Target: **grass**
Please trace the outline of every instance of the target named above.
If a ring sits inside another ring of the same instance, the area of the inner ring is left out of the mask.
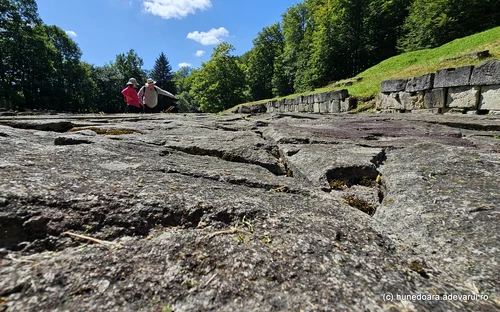
[[[383,80],[412,77],[434,72],[440,69],[447,68],[454,68],[469,65],[476,65],[486,60],[473,59],[469,56],[471,53],[485,50],[489,50],[490,55],[489,59],[500,59],[500,26],[486,31],[452,41],[442,46],[432,49],[427,49],[405,53],[389,58],[357,75],[355,78],[362,78],[359,82],[355,82],[351,86],[345,87],[338,87],[333,83],[322,88],[315,89],[314,91],[289,95],[285,97],[281,97],[276,99],[293,98],[302,95],[306,95],[342,89],[347,89],[350,95],[367,102],[377,94],[380,89],[380,85]],[[259,101],[241,104],[225,111],[222,113],[229,113],[236,107],[244,105],[262,104],[267,103],[269,99]]]

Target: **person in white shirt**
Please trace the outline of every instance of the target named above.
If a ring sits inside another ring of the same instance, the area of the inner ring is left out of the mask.
[[[138,93],[139,98],[142,105],[144,105],[145,113],[159,113],[158,108],[158,94],[170,97],[176,100],[175,95],[167,91],[166,91],[155,85],[156,81],[148,77],[146,85],[141,88]]]

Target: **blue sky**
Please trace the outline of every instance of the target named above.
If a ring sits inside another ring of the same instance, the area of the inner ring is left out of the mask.
[[[234,45],[236,55],[240,55],[252,48],[252,41],[261,29],[281,20],[281,15],[289,8],[300,0],[83,0],[37,0],[40,16],[46,24],[58,26],[67,32],[78,44],[83,53],[82,60],[97,65],[103,65],[114,60],[116,55],[134,49],[144,61],[144,69],[151,69],[156,59],[161,52],[165,53],[174,71],[179,69],[180,64],[189,64],[193,67],[201,67],[201,62],[209,60],[214,47],[221,41],[226,41]]]

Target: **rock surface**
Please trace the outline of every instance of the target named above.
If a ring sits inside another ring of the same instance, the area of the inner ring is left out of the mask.
[[[201,115],[97,116],[0,118],[0,311],[494,311],[500,309],[499,283],[500,183],[500,116],[400,114],[322,116],[311,114],[284,114],[215,116]],[[410,299],[412,295],[434,296],[432,300]],[[447,301],[444,295],[469,296]]]

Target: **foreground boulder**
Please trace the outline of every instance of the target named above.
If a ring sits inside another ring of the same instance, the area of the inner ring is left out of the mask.
[[[492,311],[500,309],[499,287],[500,267],[498,260],[500,221],[500,118],[494,116],[370,115],[329,116],[284,114],[215,116],[193,115],[118,116],[42,117],[23,120],[0,118],[0,311],[459,311]]]

